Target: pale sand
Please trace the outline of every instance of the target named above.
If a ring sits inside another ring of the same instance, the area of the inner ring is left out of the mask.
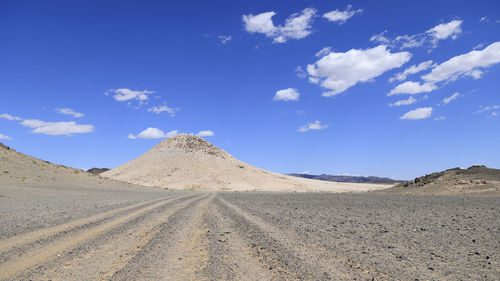
[[[0,143],[0,186],[9,187],[31,186],[34,187],[70,187],[103,188],[127,188],[133,185],[119,182],[88,173],[82,170],[55,164],[32,157],[18,152]]]
[[[229,154],[213,145],[204,139],[191,135],[182,134],[163,141],[139,157],[127,163],[101,174],[102,176],[135,184],[172,189],[214,190],[253,191],[295,191],[299,192],[312,191],[343,192],[359,192],[382,189],[391,186],[383,184],[338,183],[293,177],[267,171],[247,164],[233,157]]]

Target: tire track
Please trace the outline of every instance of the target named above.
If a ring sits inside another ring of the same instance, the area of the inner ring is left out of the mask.
[[[154,237],[119,271],[110,278],[112,280],[129,280],[131,276],[139,276],[144,280],[203,280],[200,273],[207,266],[210,257],[208,253],[208,242],[206,238],[207,226],[204,220],[204,215],[208,210],[209,206],[216,194],[212,193],[205,198],[175,214],[165,223]]]
[[[170,197],[152,200],[153,204],[149,205],[151,201],[146,202],[127,207],[97,215],[98,218],[104,219],[111,214],[111,216],[122,212],[126,212],[118,217],[101,223],[91,228],[85,228],[74,233],[65,235],[55,241],[43,244],[37,249],[29,250],[29,253],[16,257],[12,257],[0,265],[0,280],[7,279],[36,265],[45,263],[50,259],[65,251],[78,245],[88,240],[111,230],[116,227],[157,208],[161,207],[173,200],[182,196],[172,198]],[[54,227],[46,232],[42,230],[35,235],[27,237],[44,237],[49,233],[52,235],[65,230],[72,228],[83,221],[87,221],[87,219],[79,220],[75,223],[69,223],[60,228]],[[28,241],[28,239],[24,239],[23,241]]]
[[[219,206],[227,210],[226,214],[232,218],[239,222],[238,229],[246,229],[246,232],[252,234],[247,236],[251,241],[253,252],[260,258],[263,263],[272,267],[274,272],[281,275],[284,275],[285,279],[328,280],[333,278],[336,280],[351,280],[356,277],[370,280],[372,277],[364,272],[358,272],[346,267],[344,260],[316,244],[307,244],[302,242],[302,239],[293,232],[275,226],[229,202],[219,196],[218,200]],[[293,276],[286,276],[286,275],[293,274]],[[354,269],[359,269],[356,265]]]
[[[33,280],[109,280],[112,275],[128,263],[142,248],[146,244],[158,233],[162,223],[166,222],[173,215],[178,212],[182,212],[187,207],[202,199],[202,195],[177,198],[169,204],[158,208],[126,223],[112,230],[104,235],[99,236],[75,247],[70,252],[55,258],[23,275],[24,276]]]
[[[66,231],[89,224],[98,222],[99,221],[123,212],[124,212],[138,208],[169,198],[176,197],[174,196],[163,197],[132,205],[115,209],[99,214],[81,219],[76,220],[65,223],[55,226],[47,228],[42,229],[32,232],[11,237],[0,241],[0,254],[7,251],[14,247],[20,246]]]
[[[111,269],[101,276],[100,280],[110,280],[117,273],[128,265],[131,261],[153,238],[157,236],[164,226],[166,224],[170,221],[171,217],[179,213],[184,211],[197,203],[208,196],[202,196],[191,199],[184,203],[179,207],[173,210],[171,209],[166,212],[161,214],[162,218],[153,218],[153,222],[152,222],[141,231],[138,235],[140,237],[136,243],[130,247],[125,255],[121,255],[121,258],[115,261]]]
[[[210,206],[209,212],[205,217],[210,230],[208,234],[209,244],[210,261],[209,265],[205,268],[204,273],[207,279],[238,280],[259,280],[263,281],[279,279],[278,276],[273,275],[269,268],[260,263],[258,257],[252,254],[251,248],[236,228],[233,220],[229,219],[227,215],[214,204]]]

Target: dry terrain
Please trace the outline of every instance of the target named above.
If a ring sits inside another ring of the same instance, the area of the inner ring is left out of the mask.
[[[235,158],[228,153],[218,148],[204,139],[193,135],[180,134],[162,141],[139,157],[109,171],[102,173],[104,177],[140,185],[170,189],[206,190],[261,191],[295,191],[299,192],[312,191],[341,192],[360,192],[388,188],[391,185],[383,184],[345,183],[331,182],[294,177],[275,173],[258,168],[243,162]]]
[[[326,190],[330,192],[246,192],[169,190],[135,185],[103,178],[80,170],[53,164],[24,155],[0,145],[0,280],[497,280],[500,273],[500,198],[494,193],[483,192],[487,197],[410,195],[367,193],[332,193],[381,189],[376,185],[323,182],[305,179],[293,182],[298,188],[293,191]],[[243,170],[248,172],[229,174],[230,186],[246,180],[236,177],[247,174],[251,186],[263,183],[262,189],[285,190],[289,179],[248,165],[243,168],[230,166],[241,162],[226,155],[224,161],[215,159],[228,173]],[[183,152],[188,164],[220,150],[207,150],[206,142]],[[192,167],[186,166],[172,179],[183,180],[179,175],[188,175]],[[180,143],[181,151],[191,142]],[[165,155],[159,153],[161,159],[156,164],[161,165]],[[213,177],[207,177],[208,184],[214,184]],[[219,180],[216,170],[209,170]],[[172,155],[171,148],[162,148]],[[195,169],[195,176],[201,172]]]
[[[462,195],[485,196],[500,196],[500,170],[490,168],[483,166],[476,165],[466,169],[458,168],[451,169],[426,175],[407,182],[400,183],[390,188],[376,191],[380,193],[403,194],[428,195],[432,194],[437,195]]]
[[[500,273],[499,198],[460,197],[456,196],[416,196],[373,194],[221,192],[169,191],[146,188],[110,188],[10,187],[0,186],[0,280],[355,280],[496,280]]]

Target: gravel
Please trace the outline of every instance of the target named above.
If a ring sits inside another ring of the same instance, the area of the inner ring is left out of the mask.
[[[168,191],[138,187],[78,188],[63,187],[12,188],[0,187],[0,224],[0,280],[138,280],[420,280],[497,280],[500,275],[500,223],[499,217],[500,198],[374,194],[295,193]]]

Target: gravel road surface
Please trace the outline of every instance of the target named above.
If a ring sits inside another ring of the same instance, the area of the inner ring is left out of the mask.
[[[446,196],[418,196],[379,194],[268,193],[200,192],[172,192],[146,188],[110,189],[0,187],[0,280],[497,280],[500,275],[500,198],[489,198]]]

